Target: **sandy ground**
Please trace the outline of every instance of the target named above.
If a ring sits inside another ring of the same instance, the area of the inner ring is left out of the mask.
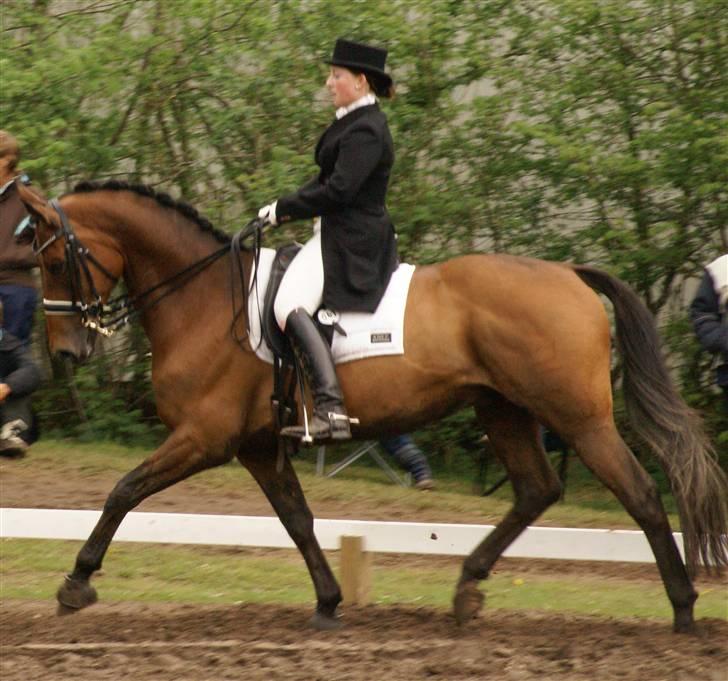
[[[460,629],[449,615],[439,611],[385,607],[348,608],[344,628],[336,632],[313,632],[305,627],[306,613],[298,608],[254,605],[215,607],[181,605],[99,604],[71,617],[49,618],[47,603],[14,602],[0,607],[0,677],[5,681],[148,680],[191,681],[237,679],[252,681],[290,680],[313,681],[407,681],[416,679],[525,681],[530,680],[724,681],[728,667],[728,625],[724,622],[702,620],[696,636],[674,636],[664,624],[548,615],[548,617],[500,612],[491,613]]]
[[[465,627],[457,627],[451,615],[438,610],[376,606],[343,609],[344,628],[335,632],[315,632],[306,625],[311,612],[305,608],[261,605],[219,606],[126,603],[98,604],[70,617],[55,617],[52,603],[11,600],[0,603],[0,677],[3,681],[150,680],[190,681],[217,680],[386,681],[438,679],[453,681],[476,679],[525,681],[529,680],[728,681],[728,622],[701,618],[696,635],[674,635],[663,622],[487,611]],[[82,483],[74,476],[1,462],[0,467],[0,503],[5,507],[100,508],[117,476],[103,473],[84,476]],[[138,510],[271,515],[265,499],[213,494],[206,487],[191,481],[148,499]],[[519,569],[534,572],[555,570],[578,578],[583,572],[650,582],[659,579],[654,566],[554,561],[520,561]],[[334,503],[319,502],[314,510],[319,517],[365,517],[367,509],[347,506],[345,515]],[[431,557],[416,558],[424,565],[433,561]]]

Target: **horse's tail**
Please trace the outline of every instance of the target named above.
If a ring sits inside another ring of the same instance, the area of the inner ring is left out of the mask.
[[[617,347],[623,359],[623,389],[627,413],[637,433],[649,446],[668,477],[677,502],[684,542],[687,567],[691,574],[695,573],[699,560],[707,567],[714,566],[720,573],[728,564],[728,478],[716,460],[714,450],[703,428],[699,415],[685,403],[676,389],[660,350],[660,341],[653,316],[635,292],[623,282],[603,271],[587,266],[573,265],[573,270],[587,285],[609,298],[614,308]]]

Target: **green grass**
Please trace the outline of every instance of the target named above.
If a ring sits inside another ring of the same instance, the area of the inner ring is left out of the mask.
[[[195,604],[267,603],[314,605],[313,588],[301,557],[294,550],[261,550],[118,543],[112,545],[105,562],[107,569],[92,579],[103,601],[169,602]],[[497,609],[564,612],[611,617],[635,617],[670,621],[672,612],[661,584],[656,581],[633,581],[584,576],[572,577],[517,572],[508,568],[498,571],[482,586],[487,595],[487,608]],[[66,569],[71,568],[80,542],[5,539],[0,542],[0,596],[4,599],[47,600],[52,609],[54,596]],[[430,568],[425,558],[374,556],[373,560],[372,597],[375,604],[419,605],[450,609],[454,585],[459,573],[460,559],[434,559]],[[728,619],[728,593],[724,587],[712,585],[703,589],[696,610],[696,616]],[[326,552],[332,567],[338,574],[338,552]]]

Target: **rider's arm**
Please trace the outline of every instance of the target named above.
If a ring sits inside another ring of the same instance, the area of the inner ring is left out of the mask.
[[[302,219],[339,212],[352,204],[364,183],[382,159],[383,143],[381,132],[373,125],[352,125],[352,129],[342,136],[334,170],[324,182],[310,182],[294,193],[283,197],[278,200],[276,211],[278,221]]]

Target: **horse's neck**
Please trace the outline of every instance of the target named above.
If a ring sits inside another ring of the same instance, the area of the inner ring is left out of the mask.
[[[137,308],[142,310],[141,321],[152,344],[168,341],[170,334],[176,334],[187,325],[196,327],[204,317],[210,318],[217,310],[221,315],[230,310],[230,269],[227,256],[223,255],[219,260],[193,274],[195,265],[225,246],[209,234],[202,232],[196,224],[177,225],[167,216],[155,215],[153,209],[147,216],[138,211],[133,220],[127,219],[117,232],[125,262],[124,277],[129,295],[132,299],[138,299]],[[157,304],[151,304],[161,296],[165,296]]]
[[[131,295],[139,295],[144,291],[164,283],[201,260],[222,245],[203,235],[193,235],[198,238],[185,238],[185,234],[172,234],[171,230],[157,230],[154,221],[143,225],[127,225],[121,236],[123,240],[121,247],[125,257],[125,268],[124,277]]]

